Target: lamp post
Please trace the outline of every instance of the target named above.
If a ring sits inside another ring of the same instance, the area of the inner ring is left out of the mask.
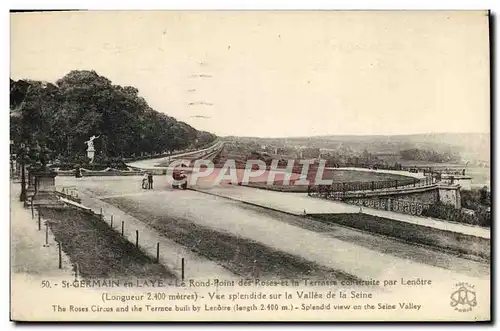
[[[34,165],[33,160],[37,160],[37,147],[33,147],[24,143],[21,143],[20,146],[19,156],[19,160],[21,167],[21,185],[20,202],[26,202],[28,193],[26,186],[26,168],[29,164],[30,168],[30,173],[29,180],[31,180],[31,169]],[[31,185],[31,182],[28,184]]]
[[[14,177],[15,172],[14,169],[14,160],[16,156],[16,155],[13,150],[13,140],[10,140],[10,153],[9,151],[10,159],[10,178],[13,179]]]
[[[19,161],[21,168],[21,186],[20,201],[25,202],[27,198],[26,179],[26,166],[29,165],[30,167],[30,179],[31,181],[31,172],[41,170],[45,168],[46,164],[46,158],[47,152],[46,148],[41,148],[37,140],[36,144],[27,145],[21,142],[18,157],[19,155]],[[32,184],[30,181],[30,186]]]
[[[26,151],[26,147],[24,143],[21,143],[19,154],[19,159],[21,167],[21,186],[20,201],[23,202],[26,200],[26,184],[25,165]]]

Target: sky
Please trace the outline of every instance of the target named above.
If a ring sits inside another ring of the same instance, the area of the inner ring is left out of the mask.
[[[11,14],[11,79],[26,78],[54,82],[72,70],[93,70],[111,80],[114,84],[135,86],[151,107],[200,129],[220,135],[275,137],[321,135],[408,134],[442,132],[490,132],[490,108],[488,17],[486,12],[397,12],[329,11],[287,12],[270,11],[240,12],[95,11],[91,12],[21,13]]]

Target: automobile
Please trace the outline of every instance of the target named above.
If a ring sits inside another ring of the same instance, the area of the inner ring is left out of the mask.
[[[187,176],[184,171],[178,170],[174,170],[173,175],[173,179],[176,181],[180,181],[184,180],[183,183],[181,184],[172,183],[172,188],[175,189],[183,189],[183,190],[187,189],[187,180],[185,180],[187,177]]]

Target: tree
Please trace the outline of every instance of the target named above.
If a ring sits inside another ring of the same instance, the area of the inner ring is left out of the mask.
[[[484,205],[489,205],[489,199],[487,186],[484,186],[484,187],[480,189],[480,203]]]
[[[460,161],[460,156],[456,153],[450,152],[452,151],[438,152],[433,150],[429,150],[417,148],[410,149],[404,150],[400,152],[401,158],[405,160],[426,161],[434,162],[439,163]]]
[[[11,91],[11,138],[16,143],[25,142],[29,140],[42,141],[59,157],[76,159],[85,154],[85,141],[92,135],[99,135],[103,138],[96,140],[96,148],[105,156],[124,158],[143,153],[159,153],[181,149],[215,140],[216,136],[209,133],[201,133],[187,124],[152,109],[140,95],[136,87],[113,85],[109,79],[98,75],[95,71],[83,71],[72,71],[60,79],[54,84],[28,80],[10,81]]]

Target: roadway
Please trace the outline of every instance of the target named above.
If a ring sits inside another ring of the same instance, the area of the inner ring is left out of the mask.
[[[154,169],[158,169],[167,168],[166,166],[162,167],[158,165],[167,162],[171,160],[180,159],[184,157],[190,157],[194,155],[198,155],[200,156],[206,153],[210,153],[215,150],[222,148],[222,142],[216,142],[216,143],[207,148],[199,150],[180,153],[165,157],[155,158],[136,161],[131,162],[127,163],[128,166],[147,170]]]

